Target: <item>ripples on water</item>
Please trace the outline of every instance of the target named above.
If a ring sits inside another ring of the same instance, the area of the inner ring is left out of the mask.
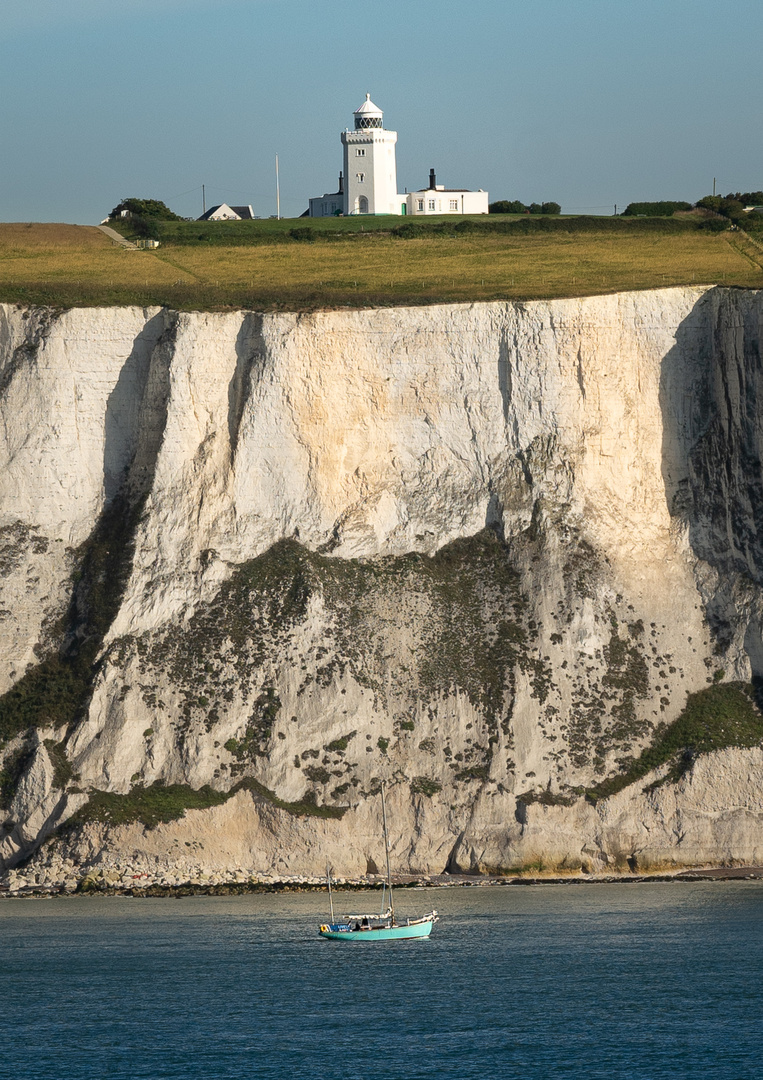
[[[472,1078],[616,1080],[620,1078],[744,1080],[760,1077],[763,884],[752,882],[682,884],[547,886],[407,891],[397,894],[401,915],[423,911],[435,901],[443,916],[428,942],[351,945],[324,941],[315,935],[325,915],[325,894],[185,899],[67,898],[0,901],[0,985],[4,1031],[0,1075],[11,1080],[229,1080],[321,1077],[325,1080],[468,1080]],[[339,897],[338,909],[376,906],[378,893],[364,903],[355,895]]]

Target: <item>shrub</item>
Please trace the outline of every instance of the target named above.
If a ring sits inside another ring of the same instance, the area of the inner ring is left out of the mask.
[[[519,200],[510,201],[504,200],[500,200],[489,204],[489,213],[494,214],[514,214],[514,215],[527,213],[527,207]]]
[[[305,776],[310,780],[317,783],[324,784],[329,783],[331,776],[328,770],[321,766],[307,766],[304,770]]]
[[[159,200],[151,199],[125,198],[117,206],[113,208],[109,215],[110,219],[120,218],[125,211],[133,218],[138,217],[144,219],[150,219],[172,221],[179,221],[184,220],[168,208],[165,203]]]
[[[639,202],[629,203],[621,216],[668,217],[679,211],[687,211],[692,209],[692,203],[680,201],[659,201],[655,202]]]
[[[455,774],[455,780],[460,781],[487,780],[489,776],[489,766],[484,765],[478,766],[470,766]],[[460,754],[455,756],[459,758]]]
[[[413,778],[410,785],[410,789],[413,794],[421,794],[431,798],[435,794],[439,793],[442,789],[442,784],[435,780],[422,776],[418,776]]]
[[[335,740],[324,746],[324,749],[329,752],[340,753],[345,752],[351,739],[358,733],[355,730]]]
[[[488,210],[490,214],[510,214],[514,215],[525,214],[535,214],[552,215],[561,213],[561,205],[555,202],[532,203],[528,206],[517,200],[510,201],[506,200],[500,200],[489,204]]]
[[[763,205],[763,192],[747,192],[743,193],[729,193],[726,197],[716,196],[707,196],[697,202],[697,206],[720,215],[739,227],[756,229],[759,224],[761,216],[757,213],[747,213],[744,207],[756,205]]]
[[[132,216],[130,220],[131,229],[135,236],[146,239],[161,239],[161,234],[159,225],[157,219],[150,219],[137,216]]]

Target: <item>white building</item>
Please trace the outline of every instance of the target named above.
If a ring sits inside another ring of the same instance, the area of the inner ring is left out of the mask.
[[[344,150],[344,173],[345,179],[344,214],[400,214],[402,205],[397,190],[396,157],[395,148],[398,133],[383,129],[383,112],[372,102],[368,93],[364,102],[354,113],[354,130],[346,130],[340,135]]]
[[[340,171],[339,178],[338,191],[333,193],[327,193],[322,196],[309,199],[309,208],[307,216],[318,217],[337,216],[344,213],[344,188],[343,175]]]
[[[474,191],[463,189],[449,189],[437,184],[434,170],[430,169],[429,183],[427,188],[406,194],[406,213],[410,215],[488,214],[488,193],[481,189]]]
[[[366,99],[354,114],[354,129],[342,132],[344,181],[340,173],[339,191],[309,199],[309,217],[333,216],[340,212],[346,215],[365,214],[377,215],[476,214],[488,213],[488,193],[482,190],[475,192],[464,189],[449,189],[436,185],[434,170],[430,170],[429,187],[420,191],[400,194],[397,189],[396,152],[397,133],[383,128],[383,114],[366,93]]]

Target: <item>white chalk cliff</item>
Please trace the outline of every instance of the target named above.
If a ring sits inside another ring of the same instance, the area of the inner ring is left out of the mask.
[[[316,873],[330,859],[339,873],[358,874],[381,863],[377,780],[388,779],[396,870],[502,870],[539,863],[549,867],[662,866],[763,861],[763,749],[728,732],[728,746],[662,763],[619,790],[605,787],[684,714],[688,695],[752,686],[763,673],[763,494],[761,472],[763,293],[715,288],[683,288],[584,299],[298,314],[184,314],[161,309],[0,310],[0,819],[0,866],[11,867],[53,836],[82,864],[119,851],[180,864],[193,844],[208,866]],[[202,793],[202,807],[151,828],[120,819],[113,795],[134,797],[158,782]]]

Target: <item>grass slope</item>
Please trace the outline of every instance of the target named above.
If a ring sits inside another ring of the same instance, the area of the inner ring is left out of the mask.
[[[165,785],[160,780],[147,787],[138,783],[127,793],[121,794],[96,790],[91,792],[88,803],[64,824],[63,831],[69,831],[89,822],[100,822],[113,826],[138,822],[149,829],[182,818],[187,810],[205,809],[223,804],[243,788],[268,803],[293,815],[340,819],[346,811],[346,807],[320,806],[308,798],[295,802],[284,801],[269,789],[252,778],[246,778],[227,792],[214,789],[207,784],[198,789],[179,784]]]
[[[388,218],[321,223],[321,235],[308,242],[289,236],[308,227],[303,221],[222,223],[217,227],[196,223],[179,223],[157,251],[130,251],[116,246],[95,228],[57,225],[0,225],[0,301],[65,307],[126,304],[165,305],[184,310],[292,310],[565,297],[697,283],[763,287],[763,250],[739,233],[700,228],[696,221],[661,223],[586,218],[585,230],[568,219],[548,219],[469,223],[463,230],[449,222],[404,223],[391,232]],[[251,243],[242,243],[246,226],[261,226],[260,231],[250,229]],[[197,239],[207,228],[214,239],[209,242]]]
[[[688,696],[685,708],[674,723],[657,730],[654,742],[622,774],[609,778],[585,793],[592,802],[611,796],[646,776],[651,771],[670,761],[671,766],[664,780],[676,781],[689,769],[698,755],[729,747],[754,747],[763,744],[763,716],[755,703],[753,686],[739,682],[732,682],[712,686]]]

